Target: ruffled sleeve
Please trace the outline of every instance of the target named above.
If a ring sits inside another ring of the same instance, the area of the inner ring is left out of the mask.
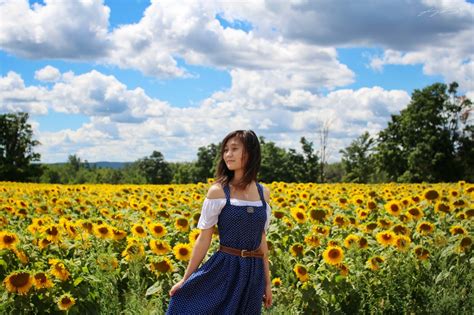
[[[265,230],[265,234],[267,234],[271,218],[271,208],[269,204],[267,203],[266,202],[267,207],[266,205],[266,214],[267,214],[264,230]]]
[[[213,227],[218,221],[218,217],[226,202],[226,199],[210,199],[206,198],[203,203],[200,217],[196,228],[203,229],[207,229]]]

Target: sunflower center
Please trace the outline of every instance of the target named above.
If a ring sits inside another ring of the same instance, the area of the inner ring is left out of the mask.
[[[47,279],[44,273],[38,273],[34,275],[34,278],[41,283],[45,283],[47,280]]]
[[[28,282],[30,278],[30,277],[29,273],[23,272],[22,272],[12,276],[10,281],[13,286],[17,288],[19,288],[25,286]]]
[[[163,232],[163,227],[161,226],[155,226],[154,229],[155,233],[159,233]]]
[[[305,268],[303,267],[298,267],[298,273],[304,276],[305,274],[306,276],[307,272]]]
[[[188,221],[186,219],[182,218],[183,219],[178,219],[177,222],[178,225],[184,227],[186,227],[188,225]]]
[[[139,226],[135,228],[136,231],[141,234],[142,233],[144,233],[144,231],[143,227]]]
[[[58,235],[59,231],[58,230],[54,225],[53,227],[51,227],[46,230],[47,234],[54,236]]]
[[[398,205],[392,204],[390,208],[391,208],[392,212],[398,212],[399,211],[399,207],[397,206]]]
[[[340,254],[339,250],[337,249],[331,249],[328,254],[328,255],[331,259],[335,259],[339,258]]]
[[[425,197],[425,198],[429,200],[433,200],[439,197],[439,193],[435,190],[430,190],[426,192]]]
[[[301,220],[305,219],[304,218],[304,214],[300,212],[297,213],[297,218]]]
[[[16,238],[9,235],[5,235],[3,239],[5,244],[10,244],[14,243],[15,239]]]
[[[71,303],[72,302],[70,298],[66,296],[67,297],[63,297],[61,300],[61,303],[65,305],[67,305]]]
[[[472,242],[471,238],[467,237],[464,237],[461,241],[460,245],[463,247],[467,247],[471,245],[472,243]]]
[[[188,250],[185,248],[180,248],[179,251],[180,255],[186,256],[188,254]]]
[[[107,234],[108,232],[108,228],[106,227],[101,227],[100,229],[99,227],[99,232],[102,234]]]
[[[165,261],[162,261],[158,263],[155,263],[155,268],[160,272],[166,272],[171,269],[170,268],[169,264]]]

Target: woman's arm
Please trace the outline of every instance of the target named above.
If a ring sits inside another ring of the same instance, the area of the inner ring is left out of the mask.
[[[211,243],[214,230],[214,227],[207,229],[203,229],[196,240],[192,251],[191,258],[188,265],[185,273],[183,277],[184,280],[187,280],[191,275],[198,267],[206,255]]]
[[[270,270],[269,266],[268,253],[268,249],[265,232],[262,232],[262,238],[260,246],[260,250],[264,253],[263,261],[264,265],[265,283],[265,285],[270,285],[271,283]]]
[[[169,294],[172,297],[175,293],[192,274],[197,268],[200,264],[207,253],[209,247],[212,240],[212,235],[214,231],[214,227],[202,230],[195,243],[192,251],[191,258],[189,262],[185,273],[182,279],[179,281],[170,289]]]

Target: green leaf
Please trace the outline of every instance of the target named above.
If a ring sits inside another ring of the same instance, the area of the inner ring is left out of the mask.
[[[155,294],[158,292],[162,292],[163,288],[162,290],[161,284],[160,282],[156,282],[156,283],[152,285],[152,286],[147,289],[145,296],[147,296]]]
[[[82,277],[78,277],[74,282],[74,286],[76,286],[80,284],[84,279]]]

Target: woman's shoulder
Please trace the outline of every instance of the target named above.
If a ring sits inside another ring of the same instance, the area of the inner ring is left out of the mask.
[[[215,199],[226,198],[225,193],[222,186],[218,183],[214,183],[209,189],[206,197],[209,199]]]

